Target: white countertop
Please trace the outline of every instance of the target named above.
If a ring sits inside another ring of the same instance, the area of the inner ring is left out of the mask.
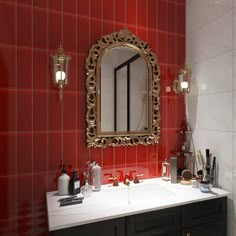
[[[172,184],[169,182],[164,181],[160,178],[146,179],[142,183],[136,184],[131,184],[129,188],[123,184],[117,187],[113,187],[112,185],[103,185],[101,192],[93,192],[91,196],[84,199],[83,203],[81,204],[60,207],[58,200],[59,199],[67,196],[60,196],[55,192],[47,192],[47,202],[48,216],[49,230],[52,231],[75,226],[121,217],[150,211],[172,207],[207,200],[228,196],[229,192],[217,188],[213,188],[211,193],[202,193],[198,188],[194,188],[190,185]],[[82,196],[80,193],[78,196]]]

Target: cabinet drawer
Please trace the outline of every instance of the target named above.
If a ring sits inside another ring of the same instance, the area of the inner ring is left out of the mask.
[[[181,207],[175,207],[173,208],[172,208],[161,210],[131,216],[127,217],[127,236],[149,236],[165,235],[165,233],[173,232],[176,231],[181,230],[182,224],[182,219],[181,214],[182,212]]]
[[[183,206],[183,225],[184,227],[188,227],[214,221],[226,219],[227,207],[227,198],[225,197],[223,198],[222,198],[206,201],[191,204]]]
[[[204,225],[200,225],[195,227],[189,228],[184,230],[184,236],[200,236],[198,235],[205,236],[226,236],[227,234],[227,224],[226,220],[221,220],[223,221],[218,221],[210,223],[208,223]]]

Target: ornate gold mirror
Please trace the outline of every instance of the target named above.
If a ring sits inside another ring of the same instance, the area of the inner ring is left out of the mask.
[[[87,82],[86,80],[87,92],[87,111],[86,115],[87,127],[87,147],[123,146],[143,144],[143,145],[159,143],[160,133],[160,113],[159,108],[160,102],[159,95],[160,91],[159,68],[155,54],[152,52],[147,43],[141,40],[126,28],[108,35],[102,36],[98,43],[92,46],[86,60]]]

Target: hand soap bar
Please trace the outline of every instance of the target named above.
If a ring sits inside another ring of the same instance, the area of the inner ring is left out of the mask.
[[[69,194],[69,183],[70,177],[67,175],[65,165],[64,163],[63,166],[62,170],[61,175],[58,179],[58,194],[61,195],[65,195]]]

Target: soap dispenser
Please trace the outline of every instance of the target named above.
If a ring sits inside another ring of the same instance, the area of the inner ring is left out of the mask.
[[[91,170],[91,173],[93,181],[94,191],[100,191],[101,189],[101,167],[96,163]]]
[[[69,185],[70,177],[67,175],[66,170],[65,164],[63,164],[63,165],[60,177],[58,179],[58,194],[61,195],[65,195],[69,194]]]

